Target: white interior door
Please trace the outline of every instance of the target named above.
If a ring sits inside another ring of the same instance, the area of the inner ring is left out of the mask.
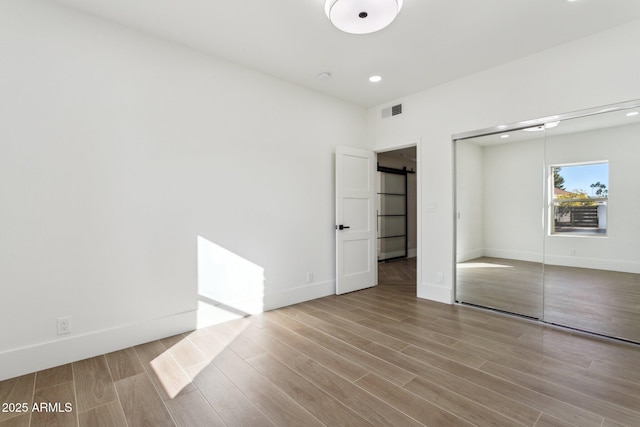
[[[375,286],[377,282],[375,200],[376,193],[375,174],[375,154],[371,151],[349,147],[338,146],[336,150],[336,250],[336,294],[341,294]]]

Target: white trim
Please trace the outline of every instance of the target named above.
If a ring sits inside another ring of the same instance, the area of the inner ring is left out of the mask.
[[[444,286],[441,284],[437,284],[423,283],[418,286],[417,297],[434,301],[446,304],[454,304],[454,293],[452,287]]]
[[[545,264],[549,265],[569,267],[576,267],[580,268],[602,270],[629,273],[640,274],[640,263],[629,261],[623,261],[608,259],[589,258],[572,256],[561,256],[547,255],[545,258]]]
[[[510,259],[522,261],[535,262],[541,263],[543,260],[542,258],[543,256],[541,252],[517,251],[505,249],[484,248],[483,255],[489,257]]]
[[[197,309],[172,315],[78,335],[71,335],[65,338],[0,352],[0,381],[6,379],[92,357],[136,345],[152,341],[196,329]]]
[[[484,254],[484,250],[482,249],[473,249],[475,250],[468,251],[464,253],[458,254],[456,256],[456,262],[463,262],[482,257]]]
[[[329,280],[323,282],[315,283],[274,293],[264,295],[264,310],[266,311],[295,304],[314,299],[335,294],[335,280]]]

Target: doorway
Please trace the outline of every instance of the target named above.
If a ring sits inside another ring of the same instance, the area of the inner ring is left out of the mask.
[[[377,204],[376,208],[377,236],[378,285],[416,287],[417,283],[417,187],[417,146],[410,147],[377,153]]]

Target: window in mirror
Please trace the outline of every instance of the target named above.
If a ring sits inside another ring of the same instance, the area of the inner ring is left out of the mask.
[[[607,207],[609,191],[608,174],[608,161],[590,163],[568,164],[551,166],[552,195],[551,234],[573,234],[606,235],[607,227]]]

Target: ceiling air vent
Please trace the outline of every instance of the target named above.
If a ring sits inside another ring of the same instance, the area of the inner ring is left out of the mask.
[[[402,104],[398,104],[391,107],[386,108],[382,110],[382,118],[385,118],[402,114]]]

